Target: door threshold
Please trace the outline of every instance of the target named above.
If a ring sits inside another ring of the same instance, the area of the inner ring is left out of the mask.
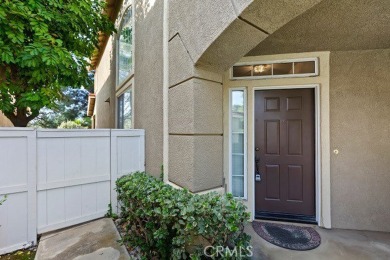
[[[258,210],[255,214],[255,219],[265,220],[280,221],[297,223],[312,224],[318,224],[315,216],[300,215],[296,215],[283,213],[260,212]]]

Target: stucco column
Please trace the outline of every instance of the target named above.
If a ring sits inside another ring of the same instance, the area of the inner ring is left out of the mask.
[[[223,185],[223,153],[222,146],[223,136],[222,95],[222,75],[196,68],[181,40],[179,35],[169,40],[169,85],[168,90],[169,110],[168,123],[169,145],[169,167],[168,171],[169,175],[168,180],[177,185],[188,189],[193,192],[197,192],[220,187]]]

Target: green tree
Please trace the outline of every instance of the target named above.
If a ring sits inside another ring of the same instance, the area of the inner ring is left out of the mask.
[[[89,92],[83,88],[76,89],[68,87],[62,91],[62,98],[56,101],[54,105],[50,109],[45,107],[41,109],[39,115],[31,121],[29,122],[28,126],[46,128],[57,128],[64,122],[75,121],[79,122],[82,127],[86,128],[90,127],[91,123],[90,117],[87,117],[88,96]]]
[[[105,3],[100,0],[0,0],[0,109],[11,121],[16,126],[25,126],[33,119],[38,116],[41,108],[45,107],[49,109],[57,105],[55,101],[61,98],[61,88],[68,86],[76,88],[83,86],[89,86],[91,79],[88,75],[89,58],[97,46],[99,33],[111,34],[114,30],[114,25],[104,13]]]

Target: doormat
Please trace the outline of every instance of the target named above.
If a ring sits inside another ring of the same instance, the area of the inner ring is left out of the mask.
[[[288,249],[301,251],[310,250],[315,248],[319,246],[321,242],[321,237],[314,229],[310,227],[306,227],[273,223],[270,223],[253,221],[252,226],[256,233],[261,237],[267,241],[271,243],[280,247]]]

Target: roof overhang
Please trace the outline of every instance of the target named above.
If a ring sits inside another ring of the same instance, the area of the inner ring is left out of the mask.
[[[88,101],[87,112],[87,116],[91,117],[92,116],[93,116],[95,104],[96,96],[95,94],[90,93],[88,96]]]

